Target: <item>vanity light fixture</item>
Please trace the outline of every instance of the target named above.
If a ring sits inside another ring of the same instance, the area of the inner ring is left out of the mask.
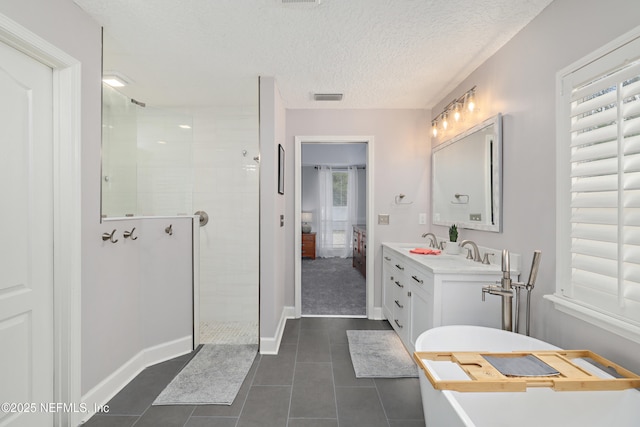
[[[449,115],[451,114],[455,122],[458,122],[462,120],[467,109],[470,114],[475,110],[475,93],[476,85],[458,98],[453,100],[445,107],[443,111],[432,120],[432,131],[433,137],[437,137],[438,133],[438,124],[445,132],[449,126]]]

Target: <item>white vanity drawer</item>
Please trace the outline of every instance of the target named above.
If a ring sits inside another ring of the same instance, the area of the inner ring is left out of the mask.
[[[433,274],[429,272],[424,269],[417,269],[411,266],[408,266],[405,271],[405,273],[410,284],[430,293],[433,294]]]

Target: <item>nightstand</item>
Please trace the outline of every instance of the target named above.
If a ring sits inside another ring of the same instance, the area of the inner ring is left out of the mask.
[[[302,258],[307,257],[312,259],[316,259],[316,235],[315,231],[310,233],[302,233]]]

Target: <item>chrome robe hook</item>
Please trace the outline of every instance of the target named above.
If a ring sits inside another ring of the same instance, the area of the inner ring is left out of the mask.
[[[133,234],[136,228],[134,226],[131,231],[124,231],[123,234],[124,238],[131,238],[131,240],[137,240],[138,238],[136,235],[134,238]]]
[[[115,236],[116,229],[115,229],[110,233],[106,232],[102,234],[102,240],[105,241],[109,240],[113,243],[119,242],[118,241],[118,239],[114,239],[114,234]]]

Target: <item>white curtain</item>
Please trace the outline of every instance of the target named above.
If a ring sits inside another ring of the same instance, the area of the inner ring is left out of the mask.
[[[319,191],[317,229],[316,236],[318,257],[338,257],[345,258],[353,256],[353,225],[358,224],[358,176],[357,167],[348,167],[347,172],[347,197],[346,216],[344,206],[334,207],[333,168],[326,166],[318,166]],[[338,217],[335,217],[334,209],[338,209]]]
[[[319,257],[330,257],[334,256],[333,249],[333,180],[331,167],[323,166],[318,166],[319,189],[318,194],[319,198],[318,203],[318,218],[317,223],[318,227],[316,235],[317,237],[317,248]]]
[[[358,224],[358,170],[356,166],[349,166],[347,174],[348,179],[347,186],[347,213],[346,236],[346,247],[340,257],[344,258],[353,256],[353,226]]]

